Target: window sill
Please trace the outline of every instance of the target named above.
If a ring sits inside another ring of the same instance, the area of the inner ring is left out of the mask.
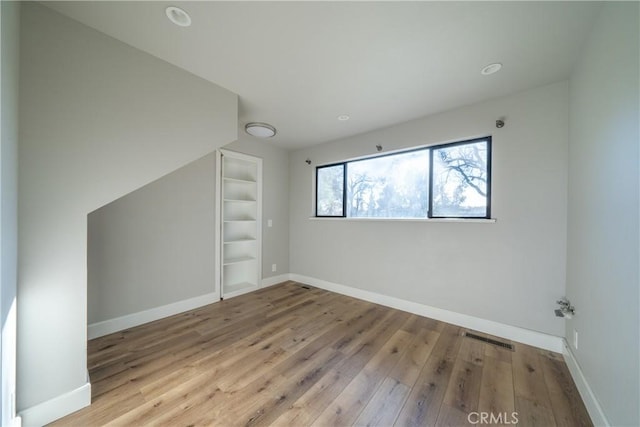
[[[484,219],[486,218],[363,218],[331,217],[311,217],[308,219],[313,220],[343,221],[366,222],[422,222],[445,223],[496,223],[498,219],[494,218]]]

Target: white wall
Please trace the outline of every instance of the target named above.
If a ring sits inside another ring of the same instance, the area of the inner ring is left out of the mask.
[[[555,300],[565,293],[567,148],[568,128],[568,83],[559,83],[466,107],[292,153],[290,167],[290,270],[294,273],[498,322],[560,336],[565,332],[563,322],[553,316]],[[381,144],[385,151],[477,137],[493,135],[493,168],[492,213],[498,222],[486,223],[346,220],[338,219],[311,219],[314,193],[313,178],[317,165],[376,153],[375,144]],[[495,120],[505,116],[506,126],[496,130]],[[312,166],[305,163],[307,158],[312,159]]]
[[[61,416],[79,402],[69,403],[77,393],[86,394],[87,280],[86,266],[87,214],[92,211],[192,161],[237,138],[237,96],[230,92],[58,14],[40,4],[24,2],[21,19],[19,199],[18,368],[18,408],[22,409],[25,423],[40,423],[49,416]]]
[[[639,104],[640,20],[638,3],[611,2],[605,4],[570,80],[570,122],[567,295],[578,310],[576,316],[566,324],[567,339],[586,378],[610,423],[617,426],[640,426],[639,403],[640,399],[639,344],[640,340],[639,287],[639,186]],[[573,330],[579,333],[578,348],[573,347]]]
[[[96,323],[208,294],[215,293],[214,260],[217,252],[214,245],[215,222],[215,154],[211,153],[89,214],[88,225],[88,324]]]
[[[1,357],[1,365],[0,382],[1,386],[0,425],[9,426],[14,422],[15,410],[12,400],[15,395],[16,385],[16,299],[17,277],[17,246],[18,140],[18,110],[19,60],[19,22],[20,4],[16,2],[3,2],[0,5],[1,25],[1,104],[0,115],[1,121],[0,166],[0,272],[1,276],[0,301],[1,325],[2,329],[0,349]]]
[[[288,150],[277,147],[264,140],[260,140],[246,135],[244,131],[240,131],[238,140],[224,147],[226,149],[258,157],[263,159],[263,212],[262,231],[263,235],[262,252],[262,275],[263,279],[290,273],[289,264],[289,154]],[[277,272],[272,272],[272,264],[277,264]],[[271,218],[273,227],[268,227],[267,222]]]

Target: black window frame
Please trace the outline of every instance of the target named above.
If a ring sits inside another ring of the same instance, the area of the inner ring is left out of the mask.
[[[492,139],[490,135],[486,137],[441,144],[426,147],[429,151],[429,161],[428,218],[439,219],[491,219],[491,213],[492,161]],[[487,163],[486,170],[487,174],[486,207],[485,215],[481,216],[433,216],[433,161],[434,151],[438,149],[478,143],[485,141],[487,144]]]
[[[346,193],[347,181],[347,162],[340,162],[336,163],[318,166],[316,168],[316,178],[315,182],[316,186],[315,191],[315,217],[322,218],[346,218],[346,205],[347,197]],[[337,166],[343,166],[343,184],[342,211],[342,215],[318,215],[318,181],[319,170],[326,168],[336,167]]]
[[[428,202],[427,217],[423,218],[401,218],[397,217],[379,218],[377,219],[402,220],[441,219],[491,219],[492,179],[492,136],[477,138],[446,143],[422,147],[413,148],[405,150],[366,157],[353,160],[322,165],[316,167],[315,198],[315,217],[320,218],[347,218],[347,186],[348,164],[356,162],[425,150],[429,152],[428,191]],[[476,144],[480,142],[486,142],[487,146],[487,160],[486,171],[487,175],[486,208],[485,215],[479,216],[433,216],[433,161],[434,151],[438,149],[447,148],[462,145]],[[320,169],[341,166],[343,167],[343,180],[342,215],[318,215],[318,177]],[[352,217],[357,219],[360,217]]]

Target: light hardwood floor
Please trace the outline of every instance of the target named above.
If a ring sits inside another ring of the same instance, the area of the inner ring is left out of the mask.
[[[487,422],[526,426],[573,426],[592,425],[561,355],[514,342],[515,352],[462,336],[463,328],[291,282],[265,289],[90,341],[88,345],[88,359],[94,404],[54,423],[54,425],[91,426],[103,425],[124,426],[154,425],[183,426],[215,425],[336,426],[361,425],[464,426],[479,421],[484,411]]]

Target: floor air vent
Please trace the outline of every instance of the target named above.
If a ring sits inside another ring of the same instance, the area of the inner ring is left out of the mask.
[[[302,285],[301,288],[305,289],[310,290],[310,287],[305,285]]]
[[[514,346],[511,344],[480,336],[469,332],[465,332],[464,335],[465,336],[469,338],[484,342],[514,351]]]

